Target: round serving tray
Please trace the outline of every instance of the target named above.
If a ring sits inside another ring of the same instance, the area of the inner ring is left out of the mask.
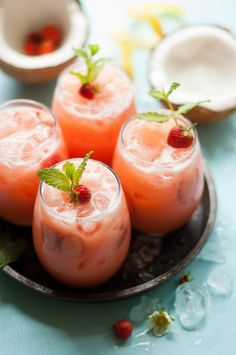
[[[205,167],[205,182],[204,191],[201,202],[190,220],[180,229],[170,234],[163,237],[155,237],[146,235],[133,231],[131,247],[127,258],[124,264],[117,274],[110,280],[101,286],[88,289],[78,289],[69,287],[59,283],[50,277],[42,267],[37,258],[33,248],[31,233],[31,228],[27,228],[17,227],[0,220],[0,231],[5,231],[14,237],[18,236],[24,238],[27,242],[27,247],[23,255],[15,262],[8,266],[4,267],[4,271],[19,282],[43,294],[60,298],[72,301],[100,301],[115,300],[141,293],[152,288],[169,279],[187,265],[200,251],[205,244],[209,236],[215,221],[216,211],[216,194],[214,184],[210,173],[207,167]]]

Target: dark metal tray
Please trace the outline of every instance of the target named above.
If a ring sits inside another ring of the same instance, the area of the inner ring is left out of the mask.
[[[69,287],[59,283],[50,277],[42,267],[37,258],[32,245],[31,229],[14,226],[0,220],[0,231],[5,231],[13,236],[20,236],[27,240],[27,248],[23,255],[15,262],[3,269],[9,275],[25,285],[43,294],[61,298],[72,301],[103,301],[120,299],[140,293],[152,288],[169,279],[187,265],[200,251],[206,242],[209,236],[215,220],[216,212],[216,196],[214,184],[211,175],[205,166],[205,184],[203,196],[200,205],[186,225],[173,233],[161,238],[144,235],[137,232],[133,231],[132,242],[131,248],[125,263],[118,273],[110,280],[104,284],[98,287],[87,289],[78,289]]]

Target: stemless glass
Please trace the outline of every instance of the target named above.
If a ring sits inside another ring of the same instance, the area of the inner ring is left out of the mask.
[[[113,63],[106,63],[104,67],[94,83],[98,88],[99,92],[90,100],[83,97],[79,94],[81,83],[78,78],[70,73],[72,70],[78,72],[85,72],[84,62],[81,60],[64,71],[59,78],[55,91],[52,105],[52,109],[61,125],[68,149],[70,157],[80,157],[85,155],[90,149],[94,151],[93,158],[110,165],[120,129],[125,120],[135,113],[135,104],[132,85],[130,80],[124,71],[119,67]]]
[[[173,148],[167,144],[168,133],[175,123],[172,119],[165,123],[157,123],[142,121],[132,117],[123,127],[116,148],[113,161],[113,168],[119,177],[123,186],[130,212],[133,227],[147,233],[166,234],[180,227],[186,223],[198,205],[202,196],[204,179],[203,175],[202,156],[196,130],[193,127],[192,131],[194,138],[192,146],[184,149],[177,149]],[[179,122],[190,128],[191,122],[182,117],[179,117]],[[169,110],[162,110],[161,113],[165,113],[170,114]]]
[[[0,106],[0,217],[12,223],[22,225],[31,225],[34,205],[39,183],[39,178],[35,175],[41,168],[48,167],[58,162],[67,158],[67,151],[62,136],[61,130],[58,125],[55,118],[49,109],[45,106],[39,103],[29,100],[11,100]]]
[[[79,183],[88,187],[91,192],[91,198],[89,202],[75,204],[71,202],[67,193],[58,190],[45,184],[41,183],[36,201],[33,222],[33,237],[35,249],[41,263],[51,276],[63,283],[77,287],[89,287],[102,283],[112,277],[121,266],[128,252],[130,241],[130,220],[125,198],[119,180],[110,168],[100,162],[90,159]],[[81,163],[82,159],[71,159],[70,161],[77,166]],[[61,170],[64,163],[62,162],[55,167]]]

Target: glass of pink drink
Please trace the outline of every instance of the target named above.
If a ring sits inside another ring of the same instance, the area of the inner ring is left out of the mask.
[[[53,98],[52,109],[58,119],[64,134],[70,157],[77,157],[84,156],[87,151],[94,150],[93,158],[110,165],[120,129],[125,120],[135,113],[135,104],[132,86],[130,80],[123,70],[112,62],[106,63],[93,84],[98,87],[99,92],[95,94],[94,98],[89,100],[79,94],[81,83],[76,76],[69,73],[73,71],[84,73],[86,69],[82,60],[81,60],[64,71],[59,78]]]
[[[42,264],[51,276],[63,283],[77,287],[90,287],[104,282],[113,276],[122,264],[128,252],[130,241],[130,222],[128,210],[120,182],[112,170],[102,163],[94,160],[89,160],[80,182],[91,190],[91,198],[88,202],[75,204],[70,201],[68,194],[44,183],[41,183],[35,206],[33,226],[33,239],[36,252]],[[70,159],[77,167],[83,159]],[[59,164],[55,167],[61,171],[64,162]]]
[[[39,179],[35,174],[44,167],[48,167],[58,162],[67,158],[67,151],[59,128],[53,115],[48,108],[41,104],[30,100],[14,100],[6,103],[0,107],[0,217],[10,222],[21,225],[30,225],[32,221],[33,210],[39,183]]]
[[[193,143],[191,147],[187,148],[174,148],[168,145],[167,138],[171,128],[175,126],[175,122],[172,119],[164,123],[148,122],[133,118],[124,125],[119,138],[115,152],[113,162],[113,169],[118,174],[125,192],[131,216],[131,224],[137,229],[149,233],[166,234],[180,227],[186,223],[191,216],[198,205],[202,196],[204,179],[203,175],[202,156],[196,130],[193,127]],[[178,121],[187,127],[191,127],[191,123],[186,119],[180,116]],[[166,110],[162,110],[166,115],[170,112]]]

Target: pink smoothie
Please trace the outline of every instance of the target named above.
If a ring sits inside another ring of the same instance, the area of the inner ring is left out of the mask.
[[[81,84],[78,78],[70,73],[72,69],[77,72],[84,73],[85,68],[82,62],[78,62],[77,64],[65,70],[59,78],[55,92],[52,105],[52,109],[58,119],[64,134],[70,157],[79,157],[83,156],[90,150],[94,151],[93,158],[111,165],[111,162],[113,153],[120,129],[125,120],[132,116],[135,112],[135,105],[132,87],[131,83],[128,77],[121,68],[112,63],[106,64],[94,83],[98,87],[99,91],[92,100],[88,100],[80,95],[79,91]]]
[[[67,158],[67,152],[62,137],[60,128],[57,125],[54,117],[48,109],[44,106],[35,102],[27,100],[16,100],[11,101],[0,107],[0,217],[5,219],[10,222],[22,225],[30,225],[32,221],[33,209],[39,183],[39,178],[35,175],[41,168],[51,166],[63,159]]]
[[[42,183],[35,205],[33,228],[33,235],[35,250],[44,268],[55,278],[61,282],[75,287],[90,287],[101,283],[112,277],[121,266],[128,252],[130,241],[130,221],[126,202],[119,182],[111,170],[100,162],[89,160],[80,182],[90,189],[92,196],[90,202],[71,204],[68,194]],[[77,165],[81,164],[81,159],[70,160]],[[56,167],[61,168],[62,162]]]
[[[167,138],[170,130],[174,125],[174,121],[170,120],[166,123],[155,123],[143,121],[135,118],[129,121],[124,127],[121,133],[116,149],[113,162],[113,169],[118,174],[125,192],[131,215],[131,222],[134,227],[142,231],[150,233],[165,234],[174,230],[184,225],[191,216],[198,205],[202,195],[203,189],[203,177],[202,156],[196,131],[194,129],[194,143],[190,148],[180,149],[173,148],[167,144]],[[183,124],[190,125],[189,121],[182,119]]]

